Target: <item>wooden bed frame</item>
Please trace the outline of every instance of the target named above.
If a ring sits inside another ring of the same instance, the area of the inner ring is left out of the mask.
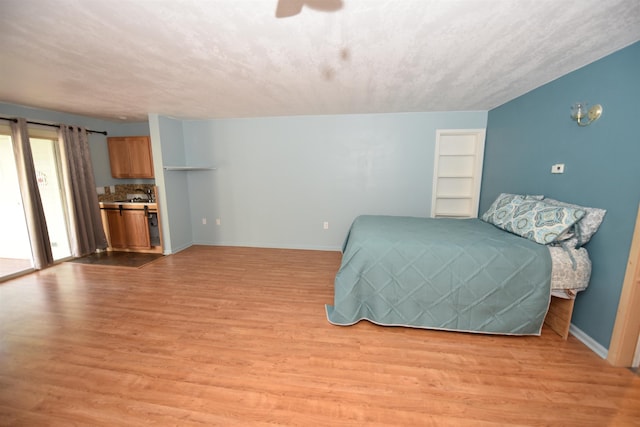
[[[570,299],[566,299],[552,296],[548,312],[545,319],[544,324],[566,340],[568,336],[575,300],[575,295]]]

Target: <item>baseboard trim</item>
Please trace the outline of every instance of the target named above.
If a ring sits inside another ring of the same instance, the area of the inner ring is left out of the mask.
[[[246,247],[272,249],[280,249],[303,250],[328,251],[341,251],[341,247],[335,246],[304,245],[290,244],[276,244],[249,242],[218,242],[214,243],[208,242],[194,242],[193,245],[214,246]]]
[[[569,333],[574,336],[585,345],[595,353],[603,359],[607,360],[608,349],[603,346],[597,342],[591,337],[572,323],[570,326]]]
[[[163,252],[164,255],[168,255],[175,254],[188,248],[194,245],[194,243],[189,243],[182,246],[175,248],[165,248],[165,250]]]

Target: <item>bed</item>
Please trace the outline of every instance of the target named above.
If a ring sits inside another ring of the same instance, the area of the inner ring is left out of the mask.
[[[539,335],[546,318],[554,330],[566,338],[575,294],[587,287],[591,271],[591,262],[585,248],[581,247],[593,234],[579,229],[577,225],[587,214],[584,208],[555,201],[542,202],[540,197],[501,194],[483,217],[466,219],[377,216],[360,216],[354,220],[344,244],[342,262],[335,280],[333,305],[326,305],[327,318],[331,324],[347,326],[365,320],[384,326],[398,326],[492,334],[519,335]],[[548,216],[543,222],[550,226],[540,227],[540,214],[533,231],[523,226],[522,214],[534,217],[542,207],[548,210],[555,205],[553,219]],[[557,224],[560,215],[562,224]]]

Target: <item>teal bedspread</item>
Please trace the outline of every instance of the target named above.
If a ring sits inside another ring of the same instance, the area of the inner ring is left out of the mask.
[[[326,307],[328,320],[335,325],[352,325],[364,319],[385,326],[399,326],[497,334],[528,335],[539,335],[550,301],[551,260],[548,249],[544,246],[501,230],[479,219],[459,219],[376,216],[360,216],[353,222],[344,246],[341,266],[335,278],[334,305]]]

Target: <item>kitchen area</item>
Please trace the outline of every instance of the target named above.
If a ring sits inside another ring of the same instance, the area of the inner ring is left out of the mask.
[[[150,183],[126,183],[97,188],[98,198],[105,234],[107,238],[109,251],[118,251],[162,254],[163,250],[157,195],[157,187]],[[154,178],[154,172],[150,138],[146,136],[128,136],[124,137],[107,137],[111,173],[112,177],[131,180],[147,181]]]
[[[202,163],[195,159],[186,159],[182,121],[153,114],[149,114],[149,121],[119,123],[73,115],[60,116],[45,110],[22,110],[11,105],[0,112],[12,116],[24,116],[43,123],[63,121],[96,130],[88,135],[89,150],[95,181],[95,196],[99,205],[100,223],[108,242],[107,250],[99,253],[130,259],[172,254],[187,248],[193,244],[190,191],[190,182],[212,182],[214,167],[206,160]],[[30,136],[40,193],[45,207],[51,251],[55,262],[75,261],[71,252],[70,224],[66,216],[69,208],[59,165],[58,135],[56,130],[34,125],[37,134]],[[0,244],[0,282],[34,270],[34,262],[15,162],[10,128],[0,129],[0,165],[10,179],[2,181],[4,222]],[[210,234],[217,230],[211,227],[204,231]]]

